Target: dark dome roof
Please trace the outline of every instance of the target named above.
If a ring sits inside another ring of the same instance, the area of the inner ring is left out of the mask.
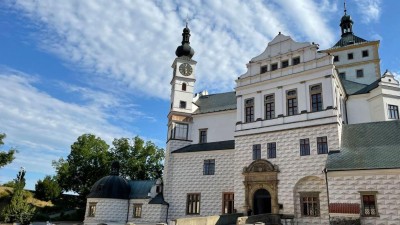
[[[118,162],[113,162],[111,170],[111,174],[102,178],[95,183],[92,187],[90,192],[87,198],[108,198],[123,199],[127,199],[129,198],[130,190],[130,186],[127,181],[123,178],[119,176],[119,169],[120,167]]]
[[[178,46],[175,53],[177,57],[186,56],[190,58],[192,58],[194,54],[195,53],[193,48],[190,46],[190,42],[189,40],[191,35],[190,34],[190,30],[187,26],[187,23],[186,26],[183,30],[182,36],[183,38],[181,43],[183,44],[179,46]]]

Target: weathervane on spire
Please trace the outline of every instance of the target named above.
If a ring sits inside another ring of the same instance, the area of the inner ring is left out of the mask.
[[[345,15],[347,15],[346,2],[346,0],[344,0],[344,11]]]

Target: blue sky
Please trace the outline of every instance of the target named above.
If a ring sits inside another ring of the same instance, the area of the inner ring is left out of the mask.
[[[55,172],[50,162],[69,155],[71,144],[83,133],[93,133],[110,143],[114,138],[140,136],[165,148],[170,89],[169,83],[172,76],[171,65],[175,57],[174,51],[181,41],[184,22],[188,14],[191,33],[191,44],[195,51],[194,59],[198,61],[196,91],[207,89],[210,93],[233,91],[235,79],[245,72],[247,62],[266,48],[268,42],[280,32],[302,42],[317,42],[322,50],[333,46],[340,37],[339,21],[343,13],[343,0],[263,0],[249,1],[231,0],[227,1],[173,0],[136,1],[82,0],[57,1],[49,0],[2,0],[0,7],[0,132],[8,134],[2,150],[12,146],[20,150],[15,161],[0,170],[0,184],[12,180],[21,166],[27,170],[27,188],[33,189],[37,180]],[[399,40],[400,32],[399,0],[347,0],[347,8],[354,21],[353,31],[356,35],[368,40],[380,40],[381,71],[390,70],[398,76],[400,72]]]

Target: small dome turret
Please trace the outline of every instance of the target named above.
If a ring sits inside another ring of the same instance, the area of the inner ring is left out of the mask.
[[[195,53],[193,48],[190,46],[190,42],[189,40],[191,35],[190,34],[190,30],[188,27],[187,23],[186,22],[186,26],[183,30],[182,37],[183,35],[182,45],[178,46],[175,53],[177,57],[186,56],[190,58],[192,58],[194,54]]]
[[[127,181],[123,178],[119,176],[119,172],[120,166],[118,162],[113,162],[112,164],[111,171],[110,175],[104,177],[100,179],[93,185],[89,194],[86,198],[105,198],[124,199],[128,199],[130,192],[130,186]]]
[[[342,33],[342,37],[348,34],[353,34],[352,28],[353,22],[350,15],[347,15],[346,3],[344,3],[344,14],[341,19],[340,25]]]

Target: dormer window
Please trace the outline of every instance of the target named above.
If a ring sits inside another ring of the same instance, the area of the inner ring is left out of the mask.
[[[186,91],[187,86],[186,83],[183,83],[182,86],[182,91]]]
[[[266,73],[268,70],[268,65],[264,65],[266,66],[261,66],[260,71],[261,75],[263,73]]]

